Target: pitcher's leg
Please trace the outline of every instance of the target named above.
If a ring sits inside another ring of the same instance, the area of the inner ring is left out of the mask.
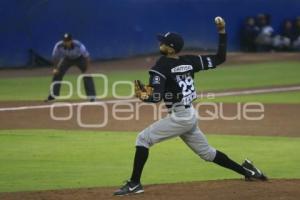
[[[242,175],[246,176],[247,172],[242,166],[230,159],[227,155],[222,152],[217,150],[209,145],[205,136],[197,126],[194,130],[181,136],[181,139],[197,154],[203,159],[207,161],[213,162],[221,166],[232,170]]]
[[[242,175],[246,176],[247,174],[247,172],[242,166],[231,159],[224,153],[220,151],[217,150],[216,156],[213,162],[219,165],[228,169],[230,169]]]
[[[192,129],[192,124],[189,124],[181,123],[177,121],[173,120],[171,116],[168,116],[154,123],[142,131],[138,136],[136,142],[136,146],[143,146],[148,148],[155,144],[171,138],[179,136]]]
[[[144,191],[140,183],[140,181],[143,169],[148,157],[149,152],[149,148],[153,145],[157,143],[183,134],[188,131],[192,129],[194,123],[184,118],[181,119],[180,117],[189,114],[190,110],[187,111],[182,111],[182,114],[178,113],[178,117],[175,118],[169,115],[163,119],[158,121],[151,125],[140,133],[137,138],[136,143],[136,149],[131,180],[124,186],[114,193],[114,195],[124,195],[130,193],[139,193]]]
[[[148,152],[150,147],[155,144],[174,137],[178,136],[191,129],[191,125],[185,125],[175,122],[177,121],[172,120],[170,116],[167,116],[167,117],[163,119],[156,122],[145,129],[138,135],[136,142],[136,150],[133,170],[131,178],[132,181],[139,183],[144,165],[147,160],[148,156]]]
[[[180,136],[180,137],[190,148],[192,150],[204,160],[207,161],[212,161],[215,159],[217,150],[215,149],[209,145],[205,136],[196,125],[195,128],[190,132],[188,132]]]
[[[132,173],[131,178],[130,180],[135,183],[140,183],[141,175],[145,164],[148,158],[149,153],[149,149],[143,146],[136,146],[136,150],[134,160]]]

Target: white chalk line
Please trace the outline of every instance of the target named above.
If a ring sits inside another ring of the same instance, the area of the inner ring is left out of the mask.
[[[242,95],[259,94],[268,93],[283,92],[296,91],[300,90],[300,86],[292,86],[288,87],[284,87],[274,88],[256,89],[252,89],[239,91],[225,92],[220,92],[214,93],[214,96],[217,97],[231,96],[238,95]]]
[[[57,102],[53,104],[44,105],[22,106],[16,107],[12,107],[0,108],[0,112],[9,111],[31,110],[38,109],[44,109],[54,107],[52,106],[58,107],[75,106],[86,105],[109,104],[118,103],[122,102],[129,103],[139,102],[140,100],[136,98],[132,99],[124,99],[108,100],[93,102],[81,102],[75,103],[61,102]],[[235,96],[256,94],[271,93],[279,92],[300,91],[300,86],[292,86],[288,87],[271,88],[259,89],[251,89],[239,91],[225,92],[212,92],[200,95],[197,96],[203,98],[216,97]]]

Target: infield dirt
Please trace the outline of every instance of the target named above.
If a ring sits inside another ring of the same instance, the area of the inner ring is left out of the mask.
[[[50,108],[33,109],[14,111],[0,111],[0,129],[64,129],[79,130],[120,131],[140,131],[155,121],[160,116],[154,112],[160,106],[146,105],[141,106],[141,103],[130,103],[117,107],[120,109],[133,109],[133,112],[119,113],[113,116],[112,112],[114,104],[107,104],[107,113],[101,105],[91,105],[84,107],[80,110],[80,121],[86,125],[102,124],[107,118],[107,125],[99,128],[89,128],[81,127],[78,121],[78,115],[79,111],[78,106],[72,106],[73,114],[70,120],[55,120],[51,118]],[[300,113],[300,104],[264,104],[263,120],[247,120],[242,114],[240,119],[229,120],[228,118],[238,116],[238,110],[243,108],[243,104],[219,104],[214,107],[210,105],[201,105],[198,110],[201,117],[211,118],[210,112],[215,112],[218,108],[218,119],[210,120],[199,120],[200,129],[205,133],[222,134],[251,135],[286,136],[296,137],[300,137],[300,125],[299,121]],[[47,105],[40,102],[0,102],[0,107],[36,106],[37,105]],[[67,117],[70,113],[69,107],[58,107],[53,110],[54,116],[59,117]],[[115,116],[123,118],[132,116],[130,120],[118,120]],[[262,114],[256,114],[257,117]],[[162,116],[167,115],[165,112]],[[227,117],[225,120],[223,116]],[[222,117],[220,113],[222,112]]]
[[[241,180],[222,180],[218,181],[208,181],[171,184],[149,185],[145,186],[145,193],[142,194],[118,197],[111,195],[116,188],[109,187],[103,188],[97,188],[77,189],[50,191],[30,192],[8,193],[4,193],[0,194],[0,199],[5,200],[102,200],[131,199],[154,200],[244,200],[242,199],[251,200],[298,200],[300,195],[300,180],[271,180],[267,182],[248,182]]]

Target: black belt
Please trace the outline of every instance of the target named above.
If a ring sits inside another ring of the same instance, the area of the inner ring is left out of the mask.
[[[174,109],[181,107],[185,107],[183,108],[187,109],[191,107],[191,105],[174,105],[173,110],[172,107],[168,108],[168,113],[171,114],[173,112],[178,112]]]

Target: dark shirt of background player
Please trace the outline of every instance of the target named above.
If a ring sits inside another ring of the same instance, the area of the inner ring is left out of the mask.
[[[241,33],[241,50],[247,52],[254,52],[256,51],[256,47],[255,40],[258,34],[259,30],[258,26],[256,25],[255,18],[253,17],[248,17],[247,19],[246,17],[245,23],[242,28]]]
[[[294,40],[292,45],[294,50],[299,51],[300,51],[300,16],[296,18],[294,25],[294,36],[295,40]]]
[[[276,35],[273,40],[273,46],[274,50],[279,51],[290,51],[292,48],[292,43],[294,40],[294,35],[293,24],[291,20],[285,20],[282,24],[280,34]]]
[[[257,24],[259,28],[259,32],[258,35],[255,40],[257,51],[262,52],[270,51],[272,48],[273,37],[274,31],[273,27],[271,25],[271,16],[267,14],[259,14],[257,17]]]

